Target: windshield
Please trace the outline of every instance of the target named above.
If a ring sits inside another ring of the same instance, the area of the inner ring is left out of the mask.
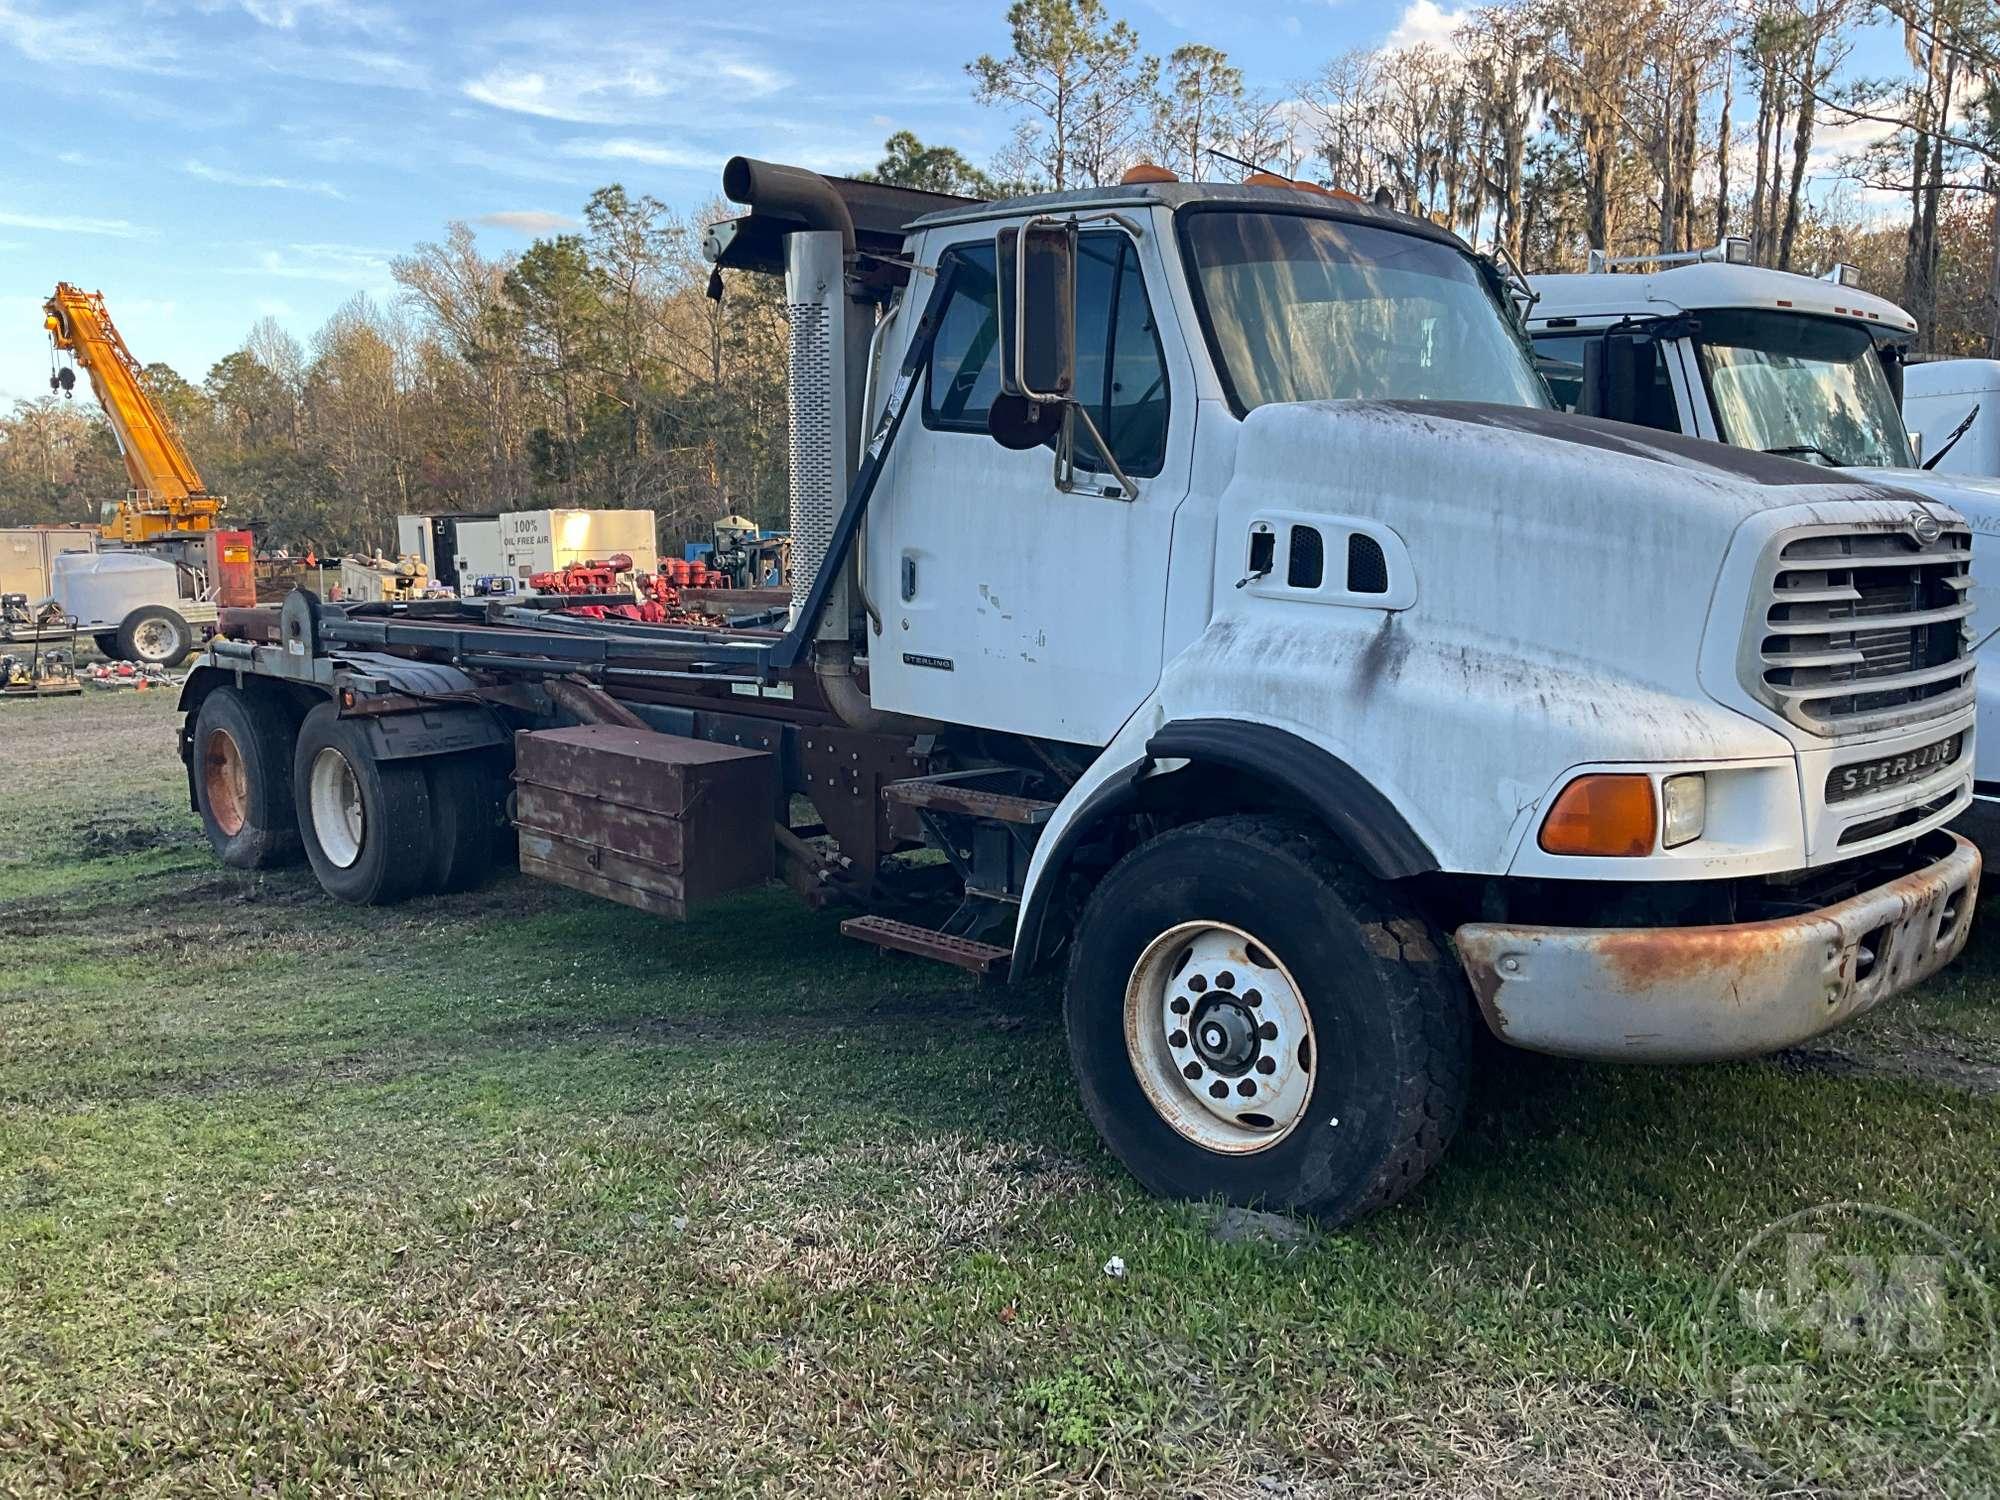
[[[1898,404],[1868,331],[1853,324],[1791,313],[1737,310],[1702,312],[1697,343],[1720,434],[1731,444],[1842,467],[1911,467],[1914,463]]]
[[[1545,387],[1473,260],[1450,246],[1409,233],[1299,214],[1232,210],[1185,212],[1182,231],[1213,355],[1239,412],[1265,404],[1340,399],[1399,399],[1488,402],[1535,407],[1551,405]]]

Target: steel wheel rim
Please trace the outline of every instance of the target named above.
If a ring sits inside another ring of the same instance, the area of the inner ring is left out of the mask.
[[[245,825],[248,796],[247,771],[239,745],[228,731],[218,728],[209,733],[203,745],[203,782],[210,814],[225,836],[234,837]]]
[[[309,779],[309,802],[316,839],[324,856],[337,868],[347,869],[357,861],[365,844],[366,822],[358,779],[348,759],[336,747],[328,746],[319,750],[313,761]]]
[[[150,662],[164,661],[172,652],[177,642],[176,633],[168,622],[157,619],[149,619],[140,622],[133,630],[134,648],[142,660]]]
[[[1271,950],[1242,929],[1221,922],[1199,921],[1176,925],[1152,941],[1134,964],[1124,1000],[1127,1051],[1139,1083],[1158,1114],[1184,1140],[1218,1154],[1241,1155],[1266,1151],[1287,1138],[1305,1116],[1310,1101],[1318,1056],[1311,1018],[1297,983]]]

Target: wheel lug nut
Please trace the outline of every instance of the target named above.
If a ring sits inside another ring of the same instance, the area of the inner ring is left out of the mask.
[[[1258,1028],[1258,1035],[1264,1040],[1268,1041],[1275,1040],[1278,1035],[1278,1029],[1274,1023],[1266,1022]]]
[[[1184,1049],[1188,1044],[1187,1034],[1183,1031],[1176,1030],[1169,1037],[1170,1046],[1176,1049]]]
[[[1191,1080],[1198,1080],[1202,1075],[1203,1070],[1200,1064],[1191,1061],[1183,1069],[1184,1076]]]
[[[1231,971],[1221,971],[1216,977],[1215,983],[1222,989],[1233,989],[1235,984],[1235,977]]]
[[[1188,982],[1188,988],[1196,994],[1205,992],[1208,987],[1208,982],[1204,976],[1198,974],[1191,977]]]
[[[1186,1015],[1190,1009],[1190,1002],[1185,997],[1177,997],[1170,1002],[1170,1008],[1176,1015]]]
[[[1275,1058],[1269,1056],[1265,1056],[1258,1059],[1255,1065],[1258,1072],[1267,1075],[1275,1072],[1277,1064]]]
[[[1211,1084],[1209,1091],[1212,1097],[1219,1099],[1225,1098],[1228,1093],[1228,1086],[1223,1082],[1219,1080]]]
[[[1246,1078],[1240,1081],[1237,1087],[1239,1094],[1245,1097],[1255,1096],[1256,1086],[1252,1080]]]
[[[1263,998],[1260,991],[1254,987],[1243,992],[1242,997],[1246,1004],[1252,1007],[1260,1006]]]

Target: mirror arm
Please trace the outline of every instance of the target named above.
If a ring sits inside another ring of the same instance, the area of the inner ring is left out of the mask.
[[[1056,484],[1059,490],[1069,494],[1085,487],[1076,483],[1074,422],[1081,420],[1115,479],[1125,500],[1136,501],[1139,491],[1135,481],[1125,474],[1086,409],[1077,402],[1066,402],[1064,423],[1058,447]],[[1102,493],[1110,497],[1112,492],[1099,486]]]

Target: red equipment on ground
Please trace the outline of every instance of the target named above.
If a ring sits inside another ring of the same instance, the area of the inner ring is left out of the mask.
[[[570,564],[558,570],[530,575],[529,588],[537,593],[601,597],[616,594],[635,594],[632,602],[577,604],[559,612],[599,620],[617,618],[652,624],[722,625],[721,618],[683,606],[676,580],[692,580],[698,567],[704,581],[692,586],[711,587],[708,577],[721,577],[703,565],[675,561],[664,564],[659,574],[634,573],[632,559],[621,552],[602,562],[592,561]]]

